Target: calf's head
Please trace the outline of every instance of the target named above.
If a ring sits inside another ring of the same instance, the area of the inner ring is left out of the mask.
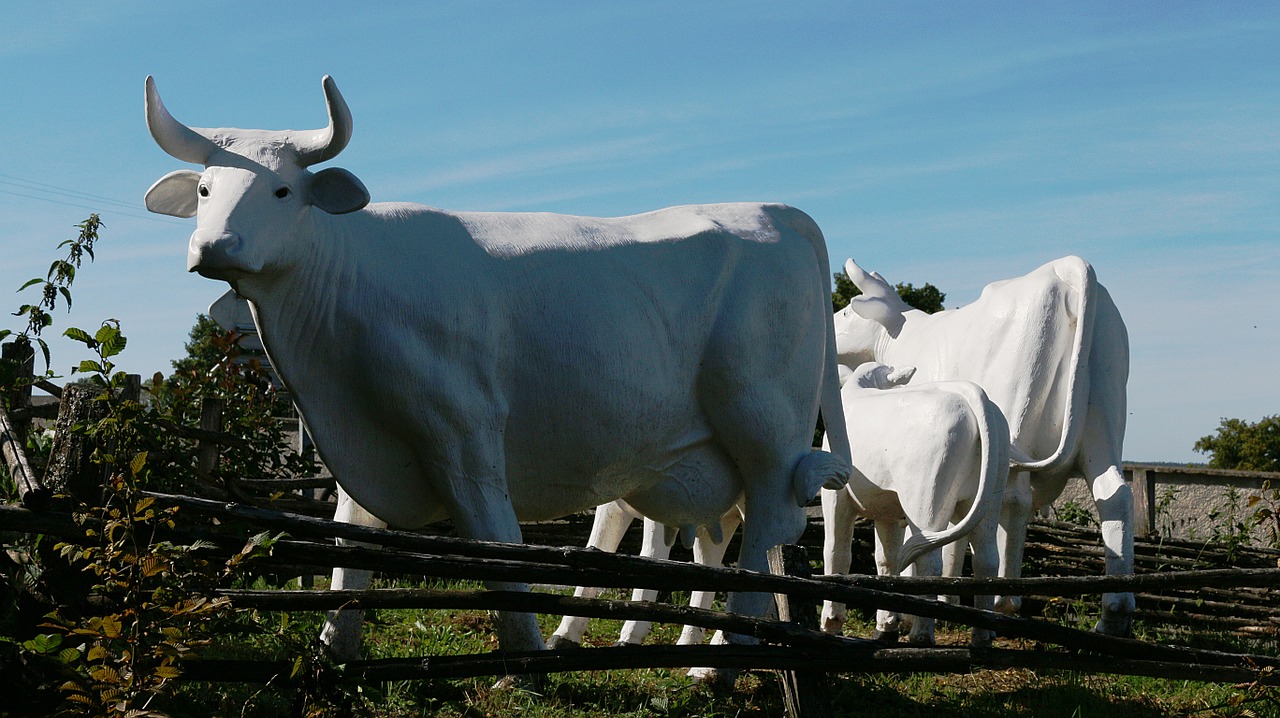
[[[306,168],[334,157],[348,144],[352,130],[351,113],[331,77],[322,79],[330,123],[325,129],[309,131],[278,131],[190,128],[175,120],[161,102],[152,77],[146,79],[146,119],[151,135],[163,150],[177,159],[204,166],[204,171],[179,170],[162,177],[147,192],[144,200],[149,211],[185,218],[195,216],[198,222],[188,248],[188,270],[234,283],[246,277],[267,273],[288,265],[301,253],[309,251],[300,233],[313,209],[337,215],[359,210],[369,202],[369,193],[359,179],[341,167],[312,172]]]
[[[907,384],[916,372],[916,367],[910,366],[898,368],[877,362],[864,362],[852,370],[848,370],[843,378],[844,382],[851,382],[855,387],[865,389],[886,390]]]

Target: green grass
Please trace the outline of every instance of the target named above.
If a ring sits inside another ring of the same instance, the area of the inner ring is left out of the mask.
[[[830,675],[832,715],[865,717],[960,716],[1122,718],[1179,715],[1214,716],[1280,716],[1280,694],[1259,688],[1133,677],[1013,669],[960,675]],[[539,695],[520,689],[493,689],[491,679],[392,682],[378,685],[348,685],[311,705],[310,715],[394,717],[430,715],[445,717],[526,716],[533,718],[605,716],[616,718],[741,717],[782,715],[781,689],[773,673],[752,671],[740,677],[734,693],[724,695],[692,682],[679,670],[647,669],[550,674]],[[366,657],[379,658],[484,652],[496,649],[488,614],[472,611],[380,611],[372,611],[365,631]],[[277,716],[298,714],[296,687],[191,683],[160,707],[175,716]],[[230,635],[216,647],[216,657],[284,658],[313,649],[322,617],[317,613],[259,614],[253,633]],[[593,620],[586,644],[609,645],[618,634],[620,621]],[[1276,646],[1218,640],[1214,648],[1275,654]],[[649,642],[675,643],[680,627],[656,625]],[[968,631],[939,629],[940,643],[965,645]],[[847,633],[867,636],[872,626],[852,612]],[[559,616],[541,616],[544,636],[551,634]],[[1002,647],[1036,648],[997,639]],[[1147,640],[1168,640],[1148,631]]]

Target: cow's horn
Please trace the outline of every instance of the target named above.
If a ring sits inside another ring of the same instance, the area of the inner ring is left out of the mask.
[[[322,82],[327,104],[329,119],[329,127],[309,133],[301,133],[293,140],[298,154],[298,163],[304,167],[323,162],[336,156],[343,150],[350,140],[352,132],[352,117],[348,107],[331,76],[326,75]]]
[[[152,77],[148,76],[145,83],[146,95],[145,115],[149,130],[155,141],[164,151],[177,159],[196,164],[204,165],[218,148],[212,141],[190,128],[175,120],[163,105]]]

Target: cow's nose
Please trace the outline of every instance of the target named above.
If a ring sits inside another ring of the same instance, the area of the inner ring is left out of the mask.
[[[236,233],[227,231],[198,229],[193,234],[189,243],[188,262],[188,271],[204,273],[211,272],[218,272],[230,269],[244,269],[242,260],[239,256],[243,247],[242,238]]]

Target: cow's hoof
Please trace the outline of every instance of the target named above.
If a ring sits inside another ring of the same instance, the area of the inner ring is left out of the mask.
[[[883,631],[876,629],[872,635],[872,640],[874,640],[892,644],[899,642],[899,632],[895,630],[891,631]]]
[[[1107,615],[1105,611],[1103,615],[1095,625],[1094,632],[1111,636],[1120,637],[1130,637],[1132,630],[1132,615]]]
[[[624,648],[637,647],[642,645],[641,643],[622,641],[621,640],[614,643],[612,647],[619,648]]]
[[[995,601],[994,606],[994,610],[1007,615],[1017,615],[1020,610],[1022,602],[1022,598],[1017,596],[998,596]]]
[[[934,636],[929,634],[909,634],[907,642],[910,646],[925,647],[934,646],[936,642]]]
[[[545,684],[546,678],[545,674],[521,674],[503,676],[493,684],[492,689],[500,691],[522,691],[541,695]]]
[[[580,643],[559,635],[553,635],[546,641],[546,647],[551,650],[560,649],[575,649],[581,647]]]
[[[728,693],[733,691],[738,671],[734,669],[702,668],[691,668],[688,673],[689,677],[697,684],[706,686],[716,693]]]
[[[980,649],[987,649],[992,647],[993,641],[995,634],[993,631],[982,629],[974,629],[971,638],[970,644],[971,648]]]

